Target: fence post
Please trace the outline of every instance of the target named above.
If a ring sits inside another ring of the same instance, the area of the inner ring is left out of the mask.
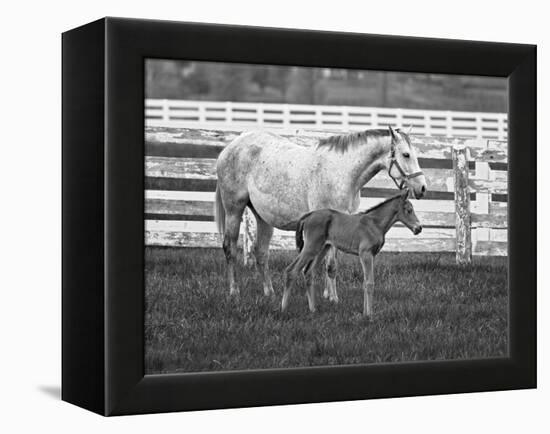
[[[243,253],[244,265],[248,266],[252,266],[255,261],[253,250],[254,243],[256,234],[255,229],[255,219],[251,211],[247,207],[243,213]]]
[[[233,108],[232,103],[229,101],[228,101],[224,103],[225,109],[225,124],[228,125],[232,125],[232,117],[233,111],[232,113]]]
[[[468,148],[464,146],[453,146],[452,151],[452,155],[454,175],[454,188],[456,224],[456,260],[459,265],[470,264],[472,259],[471,224],[470,203],[470,196],[468,180]]]
[[[483,131],[482,118],[480,114],[478,113],[476,116],[475,120],[476,126],[476,137],[479,139],[485,138],[483,136]]]
[[[349,130],[350,124],[349,119],[350,121],[349,111],[349,107],[343,107],[342,110],[342,129],[345,130]]]
[[[430,115],[429,114],[425,114],[424,117],[425,136],[432,136],[431,121]]]
[[[452,116],[453,116],[451,111],[445,111],[445,127],[446,137],[453,137],[453,132],[454,134],[453,127],[453,121]]]
[[[489,191],[485,190],[476,190],[476,199],[474,207],[476,213],[487,215],[490,215],[490,209],[491,195]],[[478,180],[490,180],[492,173],[488,162],[482,161],[475,161],[475,178]],[[488,227],[480,227],[474,229],[473,236],[473,249],[475,253],[477,243],[480,241],[490,241],[491,229]],[[488,149],[489,141],[487,140],[483,140],[483,149]]]
[[[371,128],[377,128],[379,127],[378,122],[378,112],[376,108],[371,108]]]
[[[261,126],[265,126],[264,119],[264,107],[263,103],[259,103],[257,107],[256,108],[256,124],[260,125]]]
[[[396,109],[394,109],[396,114],[396,123],[398,128],[402,128],[403,129],[406,127],[403,123],[403,110],[398,108]]]
[[[291,124],[290,121],[290,109],[288,104],[283,104],[282,109],[283,122],[282,123],[283,128],[288,129],[289,129]]]
[[[200,104],[197,108],[197,120],[194,125],[198,125],[200,129],[200,127],[207,128],[206,119],[206,109],[204,105]],[[190,121],[191,123],[194,121]]]
[[[169,122],[170,120],[170,115],[169,100],[165,99],[163,99],[162,102],[162,121],[165,122]]]
[[[505,114],[498,114],[498,139],[501,140],[507,140],[507,136],[504,130],[505,124],[505,120],[507,119],[507,115]]]

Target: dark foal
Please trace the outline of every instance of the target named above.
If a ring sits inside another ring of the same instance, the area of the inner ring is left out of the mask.
[[[296,233],[296,244],[301,254],[285,269],[286,284],[282,301],[282,311],[286,310],[294,281],[301,270],[310,281],[306,293],[310,311],[315,312],[315,277],[327,251],[332,247],[359,256],[363,270],[364,276],[363,288],[364,296],[363,315],[371,316],[373,307],[374,278],[373,269],[374,258],[384,245],[386,232],[398,221],[402,223],[416,235],[420,233],[422,229],[411,203],[407,198],[409,191],[405,191],[381,203],[364,212],[351,215],[328,209],[314,211],[304,215],[298,222]]]

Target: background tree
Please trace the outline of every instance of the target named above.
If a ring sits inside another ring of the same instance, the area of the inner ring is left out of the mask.
[[[253,66],[251,73],[251,80],[258,85],[260,92],[264,92],[269,82],[269,76],[270,72],[269,70],[269,66]]]

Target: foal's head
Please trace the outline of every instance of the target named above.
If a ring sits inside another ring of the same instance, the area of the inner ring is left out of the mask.
[[[399,205],[396,220],[402,223],[412,231],[416,236],[422,231],[422,227],[415,213],[412,203],[408,199],[409,192],[406,190],[401,194],[401,198],[399,201]]]

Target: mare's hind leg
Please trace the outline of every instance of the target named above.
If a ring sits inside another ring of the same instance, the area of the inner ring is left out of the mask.
[[[226,257],[227,265],[227,272],[230,289],[230,295],[239,295],[240,291],[236,282],[235,265],[237,258],[237,246],[242,215],[246,204],[233,203],[230,207],[226,207],[225,224],[225,228],[223,244],[223,249]]]
[[[337,304],[339,300],[337,293],[336,286],[336,277],[337,267],[336,258],[337,250],[334,246],[330,246],[326,255],[326,284],[324,292],[324,297]]]
[[[273,234],[273,227],[268,224],[255,213],[257,224],[257,235],[254,248],[254,254],[256,261],[257,268],[260,274],[263,284],[264,295],[268,296],[274,294],[272,283],[270,276],[268,263],[269,257],[269,244]]]

